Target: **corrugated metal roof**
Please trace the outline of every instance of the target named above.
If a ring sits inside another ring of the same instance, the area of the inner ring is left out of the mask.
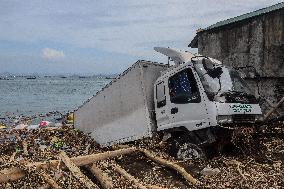
[[[257,16],[267,13],[284,8],[284,2],[282,2],[277,4],[276,4],[259,10],[248,13],[232,18],[223,21],[217,22],[217,23],[210,26],[198,32],[198,33],[204,31],[219,27],[233,23],[247,19]]]

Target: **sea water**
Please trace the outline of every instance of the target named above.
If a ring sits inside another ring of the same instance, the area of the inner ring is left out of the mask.
[[[8,80],[0,80],[0,116],[6,115],[12,113],[18,115],[31,115],[56,111],[62,112],[66,112],[74,110],[89,98],[96,94],[96,92],[102,89],[105,85],[111,81],[105,77],[98,77],[96,76],[88,77],[68,76],[70,77],[48,76],[42,76],[35,79],[27,79],[27,77],[19,77],[11,78]]]

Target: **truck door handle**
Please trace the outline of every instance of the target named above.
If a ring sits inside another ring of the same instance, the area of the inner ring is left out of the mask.
[[[176,107],[171,109],[171,114],[175,114],[178,113],[178,108]]]

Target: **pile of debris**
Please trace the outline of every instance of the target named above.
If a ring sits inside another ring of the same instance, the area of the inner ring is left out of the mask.
[[[225,154],[217,156],[207,160],[198,160],[178,161],[170,157],[165,153],[164,146],[155,141],[149,140],[128,146],[115,146],[111,148],[100,148],[93,139],[79,131],[69,126],[55,127],[41,127],[32,130],[24,129],[0,130],[0,188],[161,188],[202,188],[206,187],[211,188],[279,188],[284,187],[283,176],[284,178],[284,154],[283,123],[279,123],[277,126],[272,127],[279,133],[276,135],[267,135],[267,133],[259,138],[258,145],[247,145],[251,150],[240,146],[239,150],[231,154]]]

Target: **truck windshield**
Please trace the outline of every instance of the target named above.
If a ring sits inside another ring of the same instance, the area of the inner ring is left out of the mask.
[[[231,91],[240,92],[244,92],[248,94],[252,94],[251,93],[247,85],[241,77],[237,71],[229,69],[223,66],[222,65],[222,70],[223,72],[220,77],[220,82],[218,78],[213,78],[208,75],[202,64],[195,64],[195,68],[200,78],[204,88],[207,94],[214,95],[218,93],[221,94],[224,92]]]

